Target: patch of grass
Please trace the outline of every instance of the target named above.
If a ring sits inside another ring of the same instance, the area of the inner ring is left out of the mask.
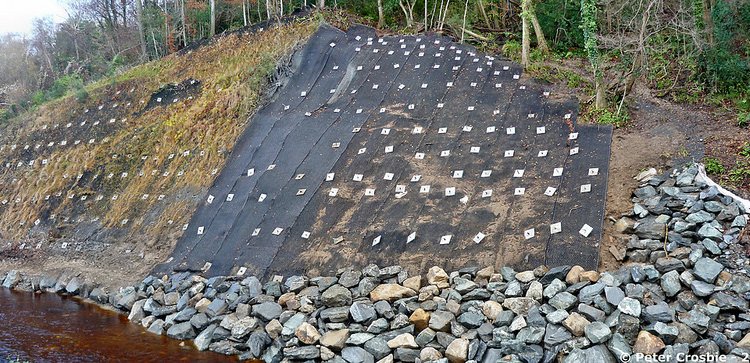
[[[737,161],[735,167],[731,169],[728,173],[728,177],[731,182],[737,185],[743,184],[750,179],[750,162],[744,161]]]
[[[739,153],[737,153],[741,156],[746,157],[750,157],[750,142],[746,142],[740,149]]]
[[[712,157],[708,157],[703,159],[703,163],[705,166],[706,172],[713,175],[720,175],[725,172],[725,168],[718,159]]]
[[[520,62],[521,58],[522,44],[515,40],[508,40],[502,47],[502,54],[506,57],[516,62]]]
[[[27,226],[41,215],[54,214],[61,216],[98,215],[106,226],[117,226],[126,218],[134,236],[159,236],[167,225],[180,226],[187,221],[195,204],[191,196],[199,193],[210,185],[227,158],[248,120],[263,102],[263,96],[280,60],[284,60],[318,28],[320,18],[308,18],[250,34],[237,33],[223,36],[210,43],[185,54],[177,54],[133,68],[86,86],[80,94],[72,93],[11,120],[17,129],[11,142],[21,145],[39,142],[28,138],[40,134],[42,125],[80,123],[84,109],[96,110],[101,105],[119,104],[115,115],[99,120],[109,128],[108,118],[117,116],[117,127],[105,138],[99,137],[93,145],[83,142],[75,147],[61,148],[38,158],[37,166],[43,157],[54,161],[44,167],[29,168],[0,176],[0,199],[20,197],[23,203],[10,203],[0,210],[0,229],[10,232],[6,235],[19,237],[28,232],[28,228],[18,228],[22,220]],[[192,99],[184,99],[147,110],[143,110],[151,95],[166,84],[180,82],[190,77],[201,82],[201,92]],[[90,196],[84,204],[79,201],[82,195]],[[60,136],[45,135],[59,141]],[[66,197],[70,193],[76,195],[72,200]],[[77,175],[89,175],[78,181]],[[105,197],[97,201],[99,194]]]
[[[742,128],[747,128],[750,123],[750,112],[739,112],[738,114],[737,121],[737,125]]]
[[[612,125],[617,128],[619,128],[627,126],[630,120],[630,116],[624,108],[619,114],[615,111],[608,109],[595,109],[592,107],[585,114],[584,118],[589,120],[595,123]]]

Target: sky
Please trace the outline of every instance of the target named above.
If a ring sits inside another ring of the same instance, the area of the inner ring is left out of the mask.
[[[63,0],[0,0],[0,34],[12,32],[29,34],[32,27],[32,22],[34,18],[52,17],[53,22],[60,23],[67,17]]]

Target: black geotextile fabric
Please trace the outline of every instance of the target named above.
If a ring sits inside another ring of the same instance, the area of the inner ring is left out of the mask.
[[[330,272],[347,265],[412,263],[417,268],[441,263],[449,268],[470,265],[506,264],[518,267],[570,264],[596,268],[606,195],[611,127],[576,124],[577,103],[550,95],[542,85],[522,79],[520,65],[482,54],[437,35],[377,37],[372,29],[358,26],[346,32],[323,26],[294,58],[294,75],[267,106],[254,115],[226,164],[178,242],[171,259],[155,270],[198,270],[211,265],[205,274],[218,275],[241,273],[261,275],[314,270]]]

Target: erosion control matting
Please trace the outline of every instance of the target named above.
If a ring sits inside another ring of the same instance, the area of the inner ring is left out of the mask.
[[[512,62],[477,53],[474,49],[434,35],[377,38],[372,28],[354,27],[346,33],[324,26],[294,58],[294,75],[267,106],[254,116],[219,176],[185,229],[171,258],[156,270],[205,270],[207,274],[269,274],[307,271],[332,272],[341,267],[375,262],[381,265],[401,264],[420,269],[436,264],[449,268],[461,266],[511,265],[519,268],[563,264],[597,268],[606,190],[612,127],[576,124],[577,102],[549,93],[544,86],[521,77],[521,68]]]

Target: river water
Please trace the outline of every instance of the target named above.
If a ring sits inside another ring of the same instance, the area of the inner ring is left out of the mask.
[[[140,325],[130,323],[125,316],[73,299],[49,293],[40,294],[12,291],[0,287],[0,362],[10,361],[31,362],[232,362],[236,359],[211,352],[200,352],[187,342],[182,344],[178,341],[146,332]]]

